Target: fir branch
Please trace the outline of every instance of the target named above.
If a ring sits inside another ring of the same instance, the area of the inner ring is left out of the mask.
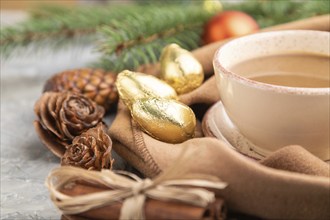
[[[238,10],[243,11],[255,18],[260,26],[262,28],[292,21],[309,17],[318,15],[327,14],[330,12],[330,7],[329,0],[302,0],[298,1],[280,0],[251,0],[238,4],[233,4],[229,1],[224,1],[224,10]]]
[[[137,15],[128,16],[119,24],[113,24],[110,26],[105,26],[100,30],[104,40],[100,44],[99,49],[104,55],[101,62],[101,66],[115,70],[122,70],[123,67],[128,68],[134,68],[143,63],[148,63],[157,61],[162,48],[166,45],[174,42],[187,49],[191,50],[200,46],[200,38],[204,23],[213,15],[201,9],[200,5],[185,5],[179,6],[175,6],[166,6],[167,10],[162,7],[154,7],[146,8],[142,16],[135,16]]]
[[[23,48],[30,45],[35,45],[41,47],[46,45],[50,46],[54,49],[63,45],[71,44],[76,42],[91,43],[95,40],[98,28],[106,24],[110,24],[112,20],[120,19],[133,11],[136,12],[142,12],[144,8],[133,5],[127,6],[92,7],[63,8],[55,10],[51,7],[45,9],[42,15],[35,12],[29,20],[13,27],[8,27],[1,30],[0,36],[1,54],[7,58],[16,48]]]
[[[171,43],[176,43],[182,47],[190,49],[197,48],[199,44],[201,32],[201,28],[199,27],[194,29],[181,31],[165,38],[158,38],[153,41],[142,44],[137,44],[132,47],[122,50],[120,54],[113,53],[108,55],[104,55],[99,62],[95,64],[96,67],[100,67],[105,69],[109,69],[119,71],[125,69],[134,69],[142,64],[154,63],[158,61],[162,48]]]
[[[100,50],[104,52],[106,54],[110,54],[114,52],[118,55],[124,50],[127,50],[135,46],[135,45],[139,45],[143,44],[144,45],[152,42],[158,39],[162,39],[166,40],[166,38],[170,37],[176,34],[185,30],[191,30],[189,29],[199,28],[200,30],[201,24],[199,23],[194,23],[196,24],[191,24],[185,25],[179,24],[178,26],[162,31],[158,33],[155,33],[151,35],[146,37],[141,35],[142,36],[139,36],[135,39],[124,41],[120,43],[119,43],[113,47],[108,47],[108,45],[103,45],[103,49],[101,46]]]

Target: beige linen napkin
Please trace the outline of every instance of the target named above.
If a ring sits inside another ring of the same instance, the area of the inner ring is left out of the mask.
[[[228,187],[224,190],[217,192],[218,195],[223,197],[227,203],[230,209],[265,218],[278,219],[288,218],[295,219],[299,218],[316,219],[326,219],[330,218],[330,212],[328,208],[330,204],[330,179],[327,177],[307,175],[270,168],[262,165],[246,157],[231,149],[224,143],[214,138],[195,138],[180,144],[170,144],[159,141],[143,133],[131,119],[128,110],[121,105],[117,116],[110,129],[111,136],[114,141],[113,149],[146,176],[153,177],[169,166],[179,154],[181,150],[185,145],[189,145],[189,149],[193,150],[197,148],[197,152],[186,165],[190,167],[191,172],[197,172],[209,174],[217,176],[228,183]],[[315,175],[321,175],[329,171],[329,167],[325,162],[321,161],[300,148],[285,148],[291,150],[296,150],[298,154],[302,152],[305,156],[293,159],[300,160],[298,164],[304,164],[305,161],[313,161],[317,163],[311,164],[317,172],[313,173]],[[283,155],[276,159],[272,158],[275,161],[283,160]],[[300,170],[300,168],[290,168],[289,170]],[[287,161],[293,158],[286,158]]]

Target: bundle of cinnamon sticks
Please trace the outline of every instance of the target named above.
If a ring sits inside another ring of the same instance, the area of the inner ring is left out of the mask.
[[[174,220],[181,219],[200,220],[198,219],[209,220],[216,219],[221,220],[226,219],[227,210],[223,199],[217,198],[215,201],[205,208],[190,205],[177,202],[166,202],[153,199],[147,199],[144,207],[145,217],[147,220],[150,219],[172,219]],[[105,206],[82,213],[78,215],[63,215],[63,219],[75,220],[90,219],[101,220],[118,219],[120,215],[120,211],[123,203],[119,202],[114,204]],[[62,192],[70,196],[82,195],[95,192],[101,192],[106,189],[82,183],[80,184],[76,184],[73,188],[67,189],[63,189]]]

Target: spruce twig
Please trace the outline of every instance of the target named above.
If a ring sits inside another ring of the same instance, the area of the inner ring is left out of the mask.
[[[0,37],[1,53],[4,57],[8,57],[14,50],[28,46],[33,45],[38,47],[49,46],[53,49],[61,48],[65,45],[75,43],[82,43],[86,44],[95,42],[98,28],[103,25],[110,24],[111,21],[120,19],[133,11],[143,11],[142,7],[138,7],[133,5],[127,5],[129,6],[89,7],[66,8],[58,7],[47,7],[42,10],[33,11],[30,19],[18,25],[1,29]]]
[[[165,43],[176,42],[189,49],[196,48],[199,44],[202,27],[205,21],[212,15],[200,8],[200,1],[197,5],[191,6],[180,2],[152,5],[148,4],[136,5],[97,7],[88,7],[66,8],[55,6],[45,6],[38,10],[32,11],[31,19],[19,25],[1,30],[0,40],[2,56],[7,57],[14,52],[18,48],[24,48],[25,52],[34,50],[26,50],[27,46],[35,46],[35,51],[40,47],[49,46],[53,49],[62,48],[66,45],[76,43],[84,44],[93,43],[100,39],[102,43],[98,44],[98,49],[105,54],[102,60],[114,60],[106,65],[117,70],[124,66],[128,69],[131,64],[135,66],[145,62],[155,62],[158,58],[160,48],[166,45]]]
[[[249,14],[256,19],[261,28],[283,23],[314,16],[319,15],[326,14],[330,13],[330,5],[329,0],[301,0],[297,1],[281,0],[248,0],[250,1],[243,2],[239,4],[231,4],[230,1],[224,1],[224,10],[238,10],[243,11]]]
[[[108,26],[104,26],[100,31],[103,35],[103,40],[98,49],[104,54],[101,62],[102,66],[111,67],[116,70],[121,70],[123,66],[133,69],[143,63],[148,63],[157,61],[162,48],[169,43],[176,43],[185,48],[190,50],[200,46],[200,38],[204,23],[213,15],[201,9],[199,5],[191,5],[188,7],[166,6],[167,10],[161,7],[154,7],[152,6],[144,11],[144,16],[134,15],[128,16],[121,22],[126,24],[120,27],[115,24]]]

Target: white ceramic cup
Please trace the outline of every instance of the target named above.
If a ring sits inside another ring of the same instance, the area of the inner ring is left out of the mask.
[[[265,156],[274,151],[282,147],[295,144],[300,145],[315,155],[324,160],[330,160],[329,150],[330,98],[330,88],[304,88],[280,86],[258,82],[239,75],[231,71],[231,67],[236,64],[249,59],[274,54],[299,51],[300,52],[321,54],[330,56],[330,32],[291,30],[289,31],[282,31],[259,33],[238,38],[233,40],[219,48],[214,57],[213,63],[219,92],[226,112],[231,120],[239,130],[239,132],[253,144],[254,151]]]

